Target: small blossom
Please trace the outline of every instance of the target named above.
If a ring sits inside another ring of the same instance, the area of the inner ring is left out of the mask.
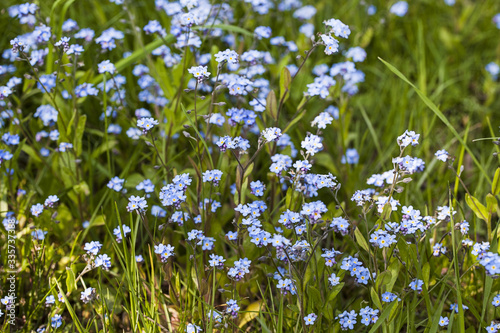
[[[449,324],[449,320],[448,317],[445,317],[441,316],[439,320],[439,326],[444,327],[448,325]]]
[[[305,324],[308,325],[313,325],[317,317],[317,315],[313,313],[310,314],[304,317]]]
[[[108,73],[113,74],[114,74],[116,69],[115,68],[114,64],[113,64],[108,60],[106,60],[98,64],[98,72],[101,74],[108,72]]]
[[[145,134],[155,126],[159,124],[159,122],[153,118],[141,118],[137,120],[137,127],[141,128],[144,134]]]
[[[443,149],[444,150],[438,150],[435,154],[436,158],[441,161],[444,162],[449,158],[449,155],[447,151]]]
[[[210,76],[210,72],[207,71],[207,67],[205,66],[195,66],[188,69],[188,72],[194,76],[198,81],[199,82],[203,81],[204,79],[209,77]]]

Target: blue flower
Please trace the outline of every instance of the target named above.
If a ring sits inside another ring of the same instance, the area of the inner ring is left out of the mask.
[[[497,333],[499,328],[499,323],[498,325],[495,321],[491,321],[490,326],[489,326],[485,328],[487,332],[496,333]]]
[[[189,323],[186,328],[186,333],[197,333],[202,332],[202,329],[198,326],[191,323]]]
[[[253,181],[250,183],[251,193],[252,194],[259,197],[264,195],[264,190],[265,192],[266,187],[264,183],[260,181]]]
[[[119,192],[122,190],[125,179],[120,179],[119,177],[115,176],[108,182],[107,187],[117,192]]]
[[[210,76],[210,71],[209,73],[206,66],[195,66],[190,68],[189,67],[188,72],[191,74],[200,82],[202,81]]]
[[[88,28],[82,28],[79,32],[74,35],[75,38],[81,39],[85,39],[86,42],[90,42],[93,38],[95,34],[95,33],[92,29]]]
[[[236,241],[238,237],[238,234],[239,233],[230,231],[226,233],[226,237],[229,239],[227,240]]]
[[[127,211],[131,212],[132,211],[142,211],[146,208],[148,207],[147,202],[144,197],[135,196],[131,196],[129,199],[129,202],[127,206]]]
[[[209,121],[210,124],[214,124],[220,127],[222,127],[225,122],[225,117],[219,113],[213,113],[210,118]]]
[[[500,306],[500,294],[497,294],[493,299],[492,304],[493,306],[498,307]]]
[[[150,179],[145,179],[145,180],[141,182],[136,186],[136,190],[143,190],[147,193],[151,193],[154,192],[155,185],[154,185]]]
[[[37,229],[31,232],[31,236],[35,239],[40,241],[45,239],[45,235],[49,232],[39,229]]]
[[[361,323],[365,325],[366,326],[370,326],[368,325],[373,324],[378,320],[378,316],[379,310],[377,309],[373,309],[368,306],[360,309],[360,313],[359,313],[362,317]]]
[[[395,300],[400,300],[396,295],[390,292],[386,292],[382,294],[381,301],[389,303]]]
[[[226,51],[219,51],[219,52],[215,54],[215,59],[218,63],[227,62],[231,64],[235,64],[239,62],[238,61],[239,56],[237,52],[229,49],[224,50]]]
[[[325,54],[330,55],[339,51],[339,41],[330,35],[322,34],[320,36],[325,46]]]
[[[174,255],[174,247],[170,245],[165,245],[160,243],[160,244],[154,246],[154,249],[156,254],[160,254],[161,262],[165,262],[169,259],[168,258]]]
[[[216,169],[214,170],[208,170],[203,173],[203,182],[213,182],[215,186],[218,186],[219,182],[221,179],[223,173],[222,172],[222,171]]]
[[[333,287],[340,284],[340,277],[336,277],[338,276],[334,273],[332,273],[328,279],[329,282],[331,287]]]
[[[500,72],[500,67],[497,63],[493,62],[489,62],[485,67],[485,70],[492,76],[495,81],[497,77]]]
[[[443,149],[444,150],[438,150],[435,154],[436,158],[441,161],[446,162],[446,161],[449,157],[449,155],[447,151]]]
[[[67,32],[69,32],[73,30],[78,30],[78,25],[76,21],[70,18],[65,21],[64,22],[62,25],[62,31]]]
[[[237,281],[242,280],[245,274],[250,272],[249,269],[251,262],[248,258],[244,258],[234,262],[234,267],[230,268],[228,272],[228,276],[233,279]]]
[[[257,38],[260,39],[266,38],[266,39],[271,37],[272,33],[272,31],[270,27],[264,26],[260,26],[256,28],[255,27],[254,33]]]
[[[306,149],[306,153],[312,156],[313,156],[317,153],[323,149],[322,138],[318,136],[313,134],[309,134],[304,140],[301,144],[302,148]]]
[[[221,269],[224,267],[224,262],[227,260],[220,256],[215,254],[211,254],[210,256],[209,265],[212,267],[216,268]]]
[[[37,38],[38,42],[40,43],[49,41],[49,40],[51,36],[51,29],[45,25],[44,24],[40,24],[42,25],[36,27],[33,33],[34,37]]]
[[[454,303],[450,305],[450,311],[456,311],[454,312],[459,313],[458,304],[456,303]],[[464,304],[462,304],[462,308],[463,310],[467,310],[469,308]]]
[[[330,227],[334,229],[334,231],[339,232],[343,235],[347,235],[350,224],[348,220],[342,217],[334,217],[336,218],[332,218],[332,223],[331,221]]]
[[[99,252],[102,247],[102,244],[98,241],[91,241],[90,243],[86,243],[84,246],[84,250],[88,252],[87,253],[91,254],[95,256]]]
[[[112,27],[102,32],[101,36],[95,39],[95,42],[100,44],[102,49],[105,50],[111,50],[115,48],[116,48],[115,39],[123,39],[124,37],[124,33],[115,29],[115,28]],[[88,41],[91,41],[89,40],[85,39]],[[85,36],[88,37],[90,36]]]
[[[346,311],[345,311],[335,318],[338,319],[342,329],[344,330],[349,329],[353,329],[355,324],[358,322],[356,320],[357,316],[356,311],[352,310],[350,312]]]
[[[446,317],[440,316],[439,322],[439,326],[444,327],[448,325],[449,324],[449,320],[448,317]]]
[[[313,325],[316,319],[317,319],[317,315],[313,313],[312,313],[308,314],[308,315],[304,317],[304,320],[306,325]]]
[[[143,30],[148,34],[158,33],[161,36],[165,36],[166,34],[166,32],[161,25],[157,20],[150,20],[146,26],[144,26]]]
[[[0,165],[1,165],[3,161],[10,160],[13,156],[9,151],[0,149]]]
[[[106,73],[114,74],[116,69],[115,68],[114,64],[113,64],[108,60],[106,60],[98,64],[98,72],[101,74],[108,72]]]
[[[280,279],[276,287],[285,295],[289,292],[293,295],[297,294],[296,293],[296,288],[292,280],[287,278],[283,279]]]
[[[51,327],[56,329],[60,327],[62,324],[62,319],[61,315],[57,314],[55,314],[51,319]]]
[[[240,306],[238,305],[236,300],[232,299],[231,299],[226,302],[227,307],[226,309],[226,313],[230,314],[233,318],[236,318],[240,309]]]
[[[417,279],[413,279],[409,286],[412,290],[417,291],[418,291],[419,294],[422,290],[422,287],[424,283],[423,280]]]
[[[495,15],[494,15],[492,19],[493,23],[495,24],[498,29],[500,29],[500,13],[499,13]]]
[[[90,302],[96,298],[96,292],[95,288],[89,287],[90,288],[86,288],[82,293],[81,291],[81,301],[86,304]]]
[[[159,124],[159,122],[153,118],[141,118],[137,120],[137,127],[138,127],[142,129],[144,134],[145,134],[155,126]]]
[[[44,208],[45,207],[41,204],[40,203],[33,205],[30,210],[33,216],[37,217],[43,212]]]
[[[346,151],[345,155],[342,156],[341,163],[344,164],[347,162],[349,164],[357,164],[359,161],[359,155],[356,149],[354,148],[347,148]]]
[[[56,85],[56,75],[54,74],[45,74],[47,75],[42,75],[39,77],[39,81],[37,83],[37,88],[41,90],[43,93],[50,92]]]
[[[363,62],[365,59],[367,55],[366,51],[363,48],[359,47],[352,47],[354,48],[350,48],[346,53],[346,58],[351,58],[353,62]]]
[[[405,16],[408,10],[408,3],[405,1],[399,1],[397,2],[391,6],[390,11],[390,13],[394,14],[400,17],[401,17]]]
[[[101,267],[106,270],[110,270],[109,269],[111,266],[111,258],[106,254],[101,254],[96,257],[94,263],[95,263],[95,267]]]
[[[45,200],[44,204],[47,208],[48,207],[52,208],[59,200],[59,198],[55,195],[51,195]]]
[[[348,38],[351,32],[349,26],[340,21],[340,20],[333,18],[323,22],[327,27],[330,27],[330,31],[335,34],[335,36],[344,38]]]
[[[68,150],[73,148],[73,144],[71,143],[61,142],[59,145],[58,150],[61,152],[66,152]]]
[[[276,141],[280,138],[281,134],[281,129],[275,127],[271,127],[263,130],[262,129],[261,136],[264,138],[265,142],[269,142]]]
[[[5,86],[0,86],[0,100],[2,100],[7,97],[11,94],[12,94],[12,90],[9,87]]]
[[[113,231],[114,236],[115,234],[116,240],[119,244],[122,240],[122,230],[123,232],[123,236],[126,237],[128,233],[132,232],[131,231],[130,227],[129,227],[126,225],[122,225],[122,228],[119,227],[121,226],[117,226]]]
[[[55,304],[55,297],[52,295],[50,295],[46,297],[45,301],[45,305],[48,307],[49,307],[54,304]]]
[[[418,145],[418,141],[420,136],[420,134],[416,134],[414,131],[410,131],[406,130],[402,135],[397,138],[397,141],[400,147],[406,147],[411,144],[413,146],[414,146]]]
[[[315,126],[319,128],[320,129],[325,129],[327,126],[328,125],[332,123],[333,119],[329,112],[322,112],[311,122],[311,126]]]
[[[444,246],[440,243],[436,243],[433,247],[433,256],[439,257],[442,253],[444,255],[447,251],[446,247]]]

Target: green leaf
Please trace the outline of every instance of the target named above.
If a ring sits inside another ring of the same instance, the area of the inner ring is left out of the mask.
[[[498,195],[500,192],[500,168],[497,168],[496,172],[495,172],[492,184],[492,194],[494,195]]]
[[[284,95],[288,92],[289,86],[291,82],[291,76],[290,72],[286,66],[283,68],[281,72],[280,79],[280,101],[282,100]],[[285,102],[289,95],[288,93],[287,95],[283,101],[284,102]]]
[[[430,266],[429,262],[425,262],[422,268],[422,278],[426,286],[429,287],[430,271]]]
[[[86,196],[87,196],[90,194],[90,190],[88,184],[84,181],[83,181],[79,184],[77,184],[73,186],[74,191],[78,194],[82,194]]]
[[[356,228],[354,232],[355,238],[356,238],[356,242],[360,245],[360,247],[367,251],[369,254],[370,252],[369,246],[365,238],[359,229],[360,228]]]
[[[488,214],[488,212],[485,206],[480,203],[476,198],[468,194],[466,194],[466,200],[467,204],[471,210],[475,213],[477,217],[485,221],[489,221]]]
[[[450,130],[456,138],[468,152],[476,165],[490,184],[493,183],[492,182],[482,165],[467,145],[466,143],[455,129],[446,117],[432,101],[419,89],[412,83],[395,67],[381,58],[377,58],[383,63],[395,74],[414,89],[422,100],[436,115]]]
[[[87,116],[83,115],[79,117],[79,118],[75,135],[74,140],[74,144],[76,155],[76,156],[80,156],[82,152],[82,140],[85,129],[86,122]]]
[[[266,106],[269,111],[270,114],[275,121],[277,118],[277,101],[275,93],[272,89],[268,94],[266,100]]]
[[[487,210],[490,217],[494,212],[496,212],[498,209],[498,203],[496,197],[491,194],[487,194],[486,199],[487,206]]]
[[[328,297],[328,302],[329,302],[333,301],[342,289],[345,283],[343,282],[333,287],[331,292],[330,293]],[[325,305],[326,307],[326,304]]]
[[[390,264],[389,268],[390,273],[391,271],[391,278],[388,284],[387,285],[386,291],[387,291],[391,292],[396,282],[399,275],[400,265],[399,261],[395,260]]]
[[[312,306],[317,305],[323,304],[323,302],[320,291],[316,288],[310,284],[307,287],[307,295],[309,299],[309,302]]]
[[[31,157],[32,159],[33,160],[39,163],[43,163],[42,162],[41,158],[37,155],[34,149],[30,146],[26,145],[22,145],[22,151],[23,151]]]
[[[75,274],[71,266],[70,267],[66,267],[67,276],[66,281],[67,292],[71,293],[72,291],[77,289],[76,283],[75,279],[76,280]]]
[[[402,257],[403,262],[407,264],[409,261],[409,250],[408,245],[404,239],[400,237],[397,243],[397,247],[400,253],[401,259]]]
[[[388,285],[391,281],[392,279],[392,275],[391,271],[387,270],[378,275],[375,282],[375,287],[378,291],[381,285],[384,286]],[[389,291],[391,290],[387,290],[385,291]]]
[[[294,190],[293,190],[291,186],[290,188],[287,189],[286,198],[286,207],[290,207],[290,205],[292,198]]]
[[[239,328],[241,328],[249,322],[257,317],[261,309],[263,304],[262,300],[260,300],[250,304],[244,311],[240,321],[238,325]]]
[[[382,310],[382,305],[378,295],[374,288],[372,287],[370,291],[371,298],[373,303],[376,305],[379,310]]]

